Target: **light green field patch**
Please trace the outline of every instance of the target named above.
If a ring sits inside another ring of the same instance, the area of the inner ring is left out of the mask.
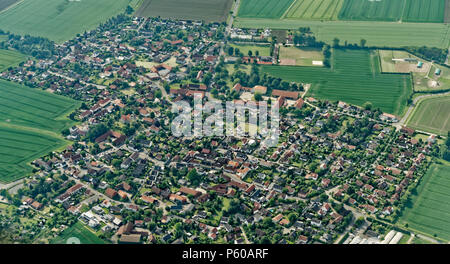
[[[279,55],[280,65],[289,65],[289,62],[295,62],[294,66],[318,66],[312,62],[323,62],[324,58],[322,51],[319,49],[309,48],[287,47],[281,46]]]

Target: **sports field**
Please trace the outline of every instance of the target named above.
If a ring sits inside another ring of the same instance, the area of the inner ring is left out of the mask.
[[[430,23],[408,23],[386,22],[354,21],[309,21],[290,19],[268,19],[246,18],[237,18],[234,23],[234,26],[244,28],[261,28],[284,29],[297,29],[300,27],[310,27],[318,39],[331,44],[334,38],[339,38],[341,42],[348,41],[348,43],[360,43],[361,38],[367,40],[367,46],[390,47],[415,46],[423,46],[443,48],[448,48],[450,43],[450,24]]]
[[[427,234],[431,236],[437,235],[437,237],[448,241],[450,240],[450,166],[449,162],[444,164],[433,164],[422,179],[417,189],[417,195],[413,195],[412,200],[408,203],[407,207],[403,212],[402,216],[399,221],[403,226],[406,222],[412,230],[416,230]]]
[[[155,17],[190,20],[203,20],[209,22],[224,22],[226,21],[233,2],[233,0],[144,0],[140,7],[134,15],[142,17]]]
[[[48,153],[53,150],[63,147],[67,142],[60,137],[61,130],[70,126],[73,122],[64,117],[74,109],[79,106],[79,103],[68,98],[33,89],[10,82],[0,80],[0,179],[1,182],[9,182],[27,176],[31,171],[30,162]]]
[[[337,20],[340,9],[341,10],[344,0],[296,0],[295,2],[287,12],[285,18],[297,19],[314,20]]]
[[[416,129],[434,133],[442,135],[447,135],[448,131],[450,131],[450,96],[434,96],[436,97],[426,98],[419,102],[410,119],[408,122],[408,126]]]
[[[323,66],[316,63],[320,62],[323,63],[324,57],[322,52],[320,49],[310,48],[287,47],[281,46],[279,54],[280,65],[301,66]]]
[[[26,59],[26,56],[18,52],[10,50],[6,50],[0,49],[0,72],[4,71],[5,70],[10,67],[17,66],[18,64]]]
[[[100,24],[124,11],[130,0],[81,0],[77,1],[65,0],[23,0],[23,1],[5,11],[0,14],[0,29],[22,35],[28,34],[34,36],[40,36],[48,38],[56,42],[63,42],[72,38],[79,33],[96,28]]]
[[[351,104],[362,105],[366,102],[371,102],[375,107],[379,107],[386,112],[401,116],[404,112],[407,103],[407,99],[412,91],[410,76],[408,75],[381,74],[379,62],[376,52],[370,52],[366,50],[344,50],[338,49],[333,52],[332,69],[317,67],[275,66],[262,66],[262,71],[273,76],[279,77],[287,81],[292,81],[304,83],[311,83],[312,87],[308,93],[308,96],[336,101],[341,100]]]
[[[275,1],[271,0],[242,0],[239,9],[238,16],[242,17],[257,18],[281,18],[281,17],[291,5],[295,0],[279,0]]]
[[[52,244],[66,244],[71,243],[73,239],[69,241],[69,239],[73,238],[78,239],[81,244],[106,244],[106,242],[101,239],[95,234],[85,227],[84,227],[82,223],[78,222],[73,225],[73,226],[68,228],[65,230],[57,237],[50,242]]]

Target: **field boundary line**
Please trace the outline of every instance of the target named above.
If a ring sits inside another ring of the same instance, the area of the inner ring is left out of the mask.
[[[299,1],[301,0],[294,0],[292,3],[282,15],[280,18],[281,19],[287,18],[286,17],[286,16],[292,7]]]
[[[19,1],[15,3],[14,3],[6,8],[0,11],[0,15],[1,14],[4,12],[5,12],[14,7],[25,1],[26,0],[21,0]]]

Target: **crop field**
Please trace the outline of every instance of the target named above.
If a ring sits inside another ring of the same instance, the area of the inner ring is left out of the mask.
[[[124,11],[130,0],[81,0],[77,1],[65,0],[23,0],[23,1],[5,11],[0,14],[0,29],[14,33],[24,35],[40,36],[48,38],[59,43],[70,39],[74,37],[79,33],[96,28],[100,24]]]
[[[390,47],[415,46],[425,46],[443,48],[448,48],[450,41],[450,25],[439,23],[411,23],[375,22],[363,21],[309,21],[289,19],[268,19],[246,18],[237,18],[234,23],[234,26],[244,28],[296,29],[300,27],[310,27],[318,39],[331,44],[334,38],[339,38],[342,44],[345,40],[349,43],[359,43],[361,39],[367,40],[367,46]]]
[[[26,56],[18,52],[10,50],[6,50],[0,49],[0,72],[1,72],[12,66],[17,66],[18,64],[26,59]]]
[[[336,101],[339,100],[349,103],[362,106],[365,102],[371,102],[375,107],[380,108],[385,112],[391,113],[400,116],[404,113],[408,97],[412,91],[410,76],[398,74],[381,74],[380,69],[379,60],[375,52],[371,52],[364,50],[344,50],[338,49],[333,52],[333,65],[332,69],[327,68],[315,67],[277,66],[262,66],[263,72],[279,77],[286,81],[291,81],[303,83],[311,83],[312,87],[308,92],[308,96]]]
[[[435,96],[437,97],[427,98],[420,101],[408,123],[408,126],[416,129],[439,134],[443,135],[447,135],[447,132],[450,131],[450,96]]]
[[[82,223],[78,222],[73,225],[73,226],[68,228],[65,230],[57,237],[51,241],[51,244],[67,244],[68,242],[67,240],[71,238],[76,238],[80,240],[81,244],[106,244],[106,242],[101,239],[95,234],[85,227],[84,227]]]
[[[32,171],[29,162],[65,145],[66,141],[59,136],[61,130],[71,125],[73,122],[65,118],[67,114],[78,106],[78,102],[74,101],[70,99],[30,88],[6,81],[0,80],[0,163],[0,181],[5,182],[9,182],[24,177]]]
[[[203,20],[209,22],[222,22],[226,21],[233,2],[233,0],[144,0],[140,7],[135,14],[136,16],[145,17],[155,17],[190,20]]]
[[[431,236],[437,235],[437,237],[449,241],[450,239],[450,166],[447,162],[446,164],[433,164],[422,179],[417,189],[417,194],[413,195],[412,199],[408,204],[400,220],[401,223],[408,223],[410,229],[419,231],[427,234]]]
[[[337,20],[340,9],[341,10],[344,0],[296,0],[296,1],[287,12],[285,16],[287,18],[297,19],[314,20]]]
[[[21,0],[3,0],[1,1],[0,2],[0,12],[6,9],[12,5],[16,3]]]

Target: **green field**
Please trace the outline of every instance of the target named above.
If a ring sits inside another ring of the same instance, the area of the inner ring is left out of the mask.
[[[24,0],[0,14],[0,29],[22,35],[42,36],[50,39],[56,42],[63,42],[72,38],[77,34],[85,31],[94,29],[100,24],[124,11],[130,0],[82,0],[78,1],[62,0]]]
[[[52,244],[68,244],[67,240],[71,238],[76,238],[80,240],[81,244],[104,244],[108,243],[104,241],[88,229],[82,224],[83,223],[78,222],[73,225],[73,226],[68,228],[61,233],[61,234],[50,242]]]
[[[26,59],[26,56],[18,52],[10,50],[4,50],[0,49],[0,72],[4,71],[5,70],[10,67],[17,66],[18,64]]]
[[[416,129],[434,133],[442,135],[447,135],[447,132],[450,131],[450,96],[435,96],[435,97],[423,99],[423,100],[419,102],[410,119],[408,122],[408,126]]]
[[[339,49],[334,51],[333,62],[333,69],[317,67],[275,66],[263,66],[261,71],[280,78],[286,81],[292,81],[304,83],[311,83],[312,87],[308,93],[308,96],[336,101],[341,100],[351,104],[362,105],[366,102],[371,102],[375,107],[380,108],[385,112],[391,113],[400,116],[404,113],[408,97],[412,91],[410,75],[392,74],[381,74],[380,69],[379,60],[376,52],[364,50],[343,50]]]
[[[224,22],[228,19],[229,12],[233,3],[233,0],[143,0],[143,2],[137,11],[135,16],[144,17],[156,17],[189,20],[202,20],[210,22]]]
[[[286,13],[285,18],[299,19],[312,20],[336,20],[341,9],[344,0],[297,0]]]
[[[417,195],[413,195],[412,199],[408,204],[401,217],[400,222],[402,225],[408,223],[410,229],[425,233],[431,237],[436,234],[439,239],[450,240],[450,164],[446,163],[447,164],[433,164],[422,179],[417,189]]]
[[[246,18],[237,18],[234,23],[234,27],[249,28],[295,29],[302,27],[310,27],[318,39],[331,44],[334,38],[339,38],[341,42],[348,41],[348,43],[360,43],[360,39],[367,39],[367,46],[390,47],[415,46],[425,46],[443,48],[448,48],[450,41],[450,24],[428,23],[408,23],[386,22],[354,21],[309,21],[290,19],[268,19]]]
[[[281,17],[291,5],[295,0],[279,0],[275,1],[271,0],[241,0],[241,2],[238,14],[239,17],[258,18],[281,18]]]
[[[0,80],[0,112],[1,116],[0,123],[0,181],[5,182],[9,182],[26,176],[30,173],[32,168],[28,163],[54,150],[64,146],[68,143],[61,138],[59,133],[65,128],[69,127],[73,122],[64,117],[70,112],[79,106],[79,103],[71,99],[19,85],[11,82]]]

